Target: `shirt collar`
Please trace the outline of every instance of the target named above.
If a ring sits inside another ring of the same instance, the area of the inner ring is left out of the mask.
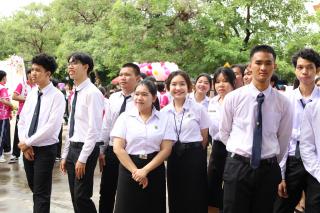
[[[39,87],[37,87],[38,91],[41,91],[43,95],[47,94],[50,90],[53,86],[54,87],[51,81],[47,86],[40,90]]]
[[[89,85],[91,82],[89,78],[88,78],[79,85],[75,88],[75,91],[79,91]]]
[[[139,112],[137,107],[132,108],[134,109],[128,111],[128,114],[131,116],[136,117],[138,118],[139,116]],[[155,107],[153,107],[151,116],[150,117],[148,120],[149,120],[155,116],[156,117],[159,119],[160,117],[160,112],[158,110],[157,111]]]
[[[315,85],[310,97],[309,96],[309,100],[313,100],[320,96],[320,89]],[[297,100],[301,100],[303,97],[300,91],[299,87],[294,90],[294,94]]]
[[[187,110],[185,111],[189,110],[191,103],[191,102],[195,102],[193,99],[188,96],[187,96],[184,103],[182,108],[184,109],[182,110]],[[175,112],[174,101],[175,100],[171,101],[168,105],[168,111]]]
[[[248,86],[249,89],[252,90],[252,96],[256,98],[258,95],[259,94],[262,92],[264,95],[266,99],[271,93],[272,91],[272,88],[270,84],[267,89],[263,91],[258,90],[253,84],[252,81]]]

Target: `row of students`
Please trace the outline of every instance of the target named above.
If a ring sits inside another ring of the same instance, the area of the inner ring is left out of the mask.
[[[146,199],[147,204],[146,212],[165,212],[164,187],[164,173],[163,160],[171,153],[168,159],[167,174],[169,205],[170,212],[207,212],[206,147],[209,127],[214,129],[205,107],[187,96],[192,87],[189,77],[184,71],[177,71],[170,74],[166,86],[174,100],[159,113],[152,106],[155,99],[154,85],[150,81],[139,82],[139,68],[134,64],[126,64],[120,71],[120,83],[121,91],[113,94],[105,108],[104,118],[102,119],[104,106],[103,97],[99,91],[89,80],[88,74],[93,68],[92,57],[82,53],[75,53],[70,56],[68,66],[69,75],[75,81],[76,91],[73,97],[68,129],[68,135],[60,167],[62,171],[68,173],[70,191],[75,212],[97,212],[92,200],[93,172],[98,158],[102,172],[99,207],[99,212],[113,212],[115,197],[117,188],[116,212],[128,212],[128,208],[143,211]],[[222,103],[219,133],[215,130],[212,134],[215,140],[214,145],[220,140],[226,145],[227,153],[221,148],[224,157],[214,163],[222,164],[226,155],[226,163],[223,176],[224,184],[223,206],[224,212],[272,212],[274,199],[277,192],[277,186],[281,180],[281,173],[278,163],[285,155],[290,137],[293,116],[289,100],[270,87],[270,79],[275,68],[276,54],[270,46],[260,45],[251,50],[249,68],[252,73],[252,83],[232,92],[234,75],[229,75],[230,71],[217,71],[214,85],[219,95],[218,104]],[[58,94],[51,88],[50,77],[57,67],[53,58],[43,54],[32,59],[32,76],[38,85],[27,99],[18,124],[20,142],[19,146],[24,153],[24,161],[29,185],[34,194],[34,212],[49,212],[52,174],[52,154],[57,151],[52,144],[56,143],[63,115],[58,109],[64,107]],[[309,168],[315,188],[319,185],[316,181],[318,172],[314,167],[318,162],[313,161]],[[317,152],[304,145],[301,138],[301,146],[316,158]],[[316,144],[312,134],[308,138],[310,144]],[[221,178],[217,178],[217,187],[220,191]],[[313,127],[312,119],[309,126]],[[209,102],[213,104],[216,98]]]

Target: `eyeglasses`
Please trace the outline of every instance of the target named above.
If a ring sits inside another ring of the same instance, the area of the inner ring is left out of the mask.
[[[72,62],[68,62],[67,65],[68,66],[73,66],[78,64],[82,64],[81,63],[80,61],[70,61]]]

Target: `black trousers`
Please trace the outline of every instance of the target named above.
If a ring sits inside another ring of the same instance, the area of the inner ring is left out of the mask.
[[[312,175],[308,174],[307,177],[307,187],[305,191],[306,196],[305,213],[319,213],[320,211],[320,184]]]
[[[117,157],[113,151],[113,147],[112,146],[108,146],[105,152],[105,157],[106,165],[104,166],[101,178],[100,189],[99,209],[99,213],[112,213],[114,208],[116,192],[117,190],[118,179],[119,167],[119,161]]]
[[[238,159],[227,157],[223,178],[224,178],[224,200],[223,207],[224,205],[223,213],[269,213],[273,212],[273,208],[275,197],[276,199],[278,185],[281,180],[281,173],[279,165],[277,162],[266,164],[260,164],[260,167],[256,169],[252,169],[249,162],[242,161]]]
[[[304,190],[306,190],[307,182],[307,178],[308,174],[304,167],[301,159],[298,159],[294,157],[289,156],[286,163],[286,170],[285,177],[288,196],[288,198],[282,198],[278,196],[277,197],[274,206],[274,213],[289,213],[293,212],[296,206],[299,202],[301,198],[303,189]]]
[[[207,213],[208,209],[207,190],[207,167],[206,154],[202,147],[192,148],[186,149],[180,154],[179,149],[176,145],[173,148],[172,152],[168,160],[167,165],[167,185],[168,189],[169,211],[171,213]]]
[[[56,152],[57,152],[57,148],[56,144],[47,146],[39,147],[33,147],[34,153],[35,153],[33,161],[30,161],[23,157],[24,167],[26,173],[28,184],[30,188],[33,193],[33,200],[34,204],[33,211],[35,213],[50,213],[50,203],[52,183],[52,172],[55,160]]]
[[[3,119],[5,120],[0,120],[0,130],[1,136],[0,134],[3,150],[5,152],[10,152],[11,150],[11,145],[10,128],[10,119]]]
[[[61,126],[61,129],[58,136],[59,141],[57,145],[57,156],[55,157],[60,158],[61,158],[61,154],[62,142],[62,138],[63,126]]]
[[[19,141],[18,134],[18,130],[17,126],[19,119],[19,115],[17,115],[16,118],[15,129],[14,133],[13,146],[12,155],[13,155],[18,158],[20,157],[21,152],[18,146]]]
[[[223,174],[226,160],[227,156],[226,146],[220,141],[215,140],[212,145],[212,150],[210,156],[208,168],[208,205],[214,207],[221,209],[223,209]]]
[[[93,185],[94,171],[97,163],[97,159],[99,154],[99,147],[95,145],[95,147],[90,155],[87,160],[85,168],[85,173],[84,177],[80,180],[76,178],[75,171],[75,166],[81,152],[83,143],[72,143],[71,141],[68,155],[66,161],[66,167],[68,175],[69,186],[73,205],[75,213],[96,213],[96,207],[91,199],[93,192]]]

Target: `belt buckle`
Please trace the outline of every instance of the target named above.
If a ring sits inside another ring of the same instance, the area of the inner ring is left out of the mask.
[[[148,156],[147,154],[139,154],[139,158],[142,159],[146,160]]]

